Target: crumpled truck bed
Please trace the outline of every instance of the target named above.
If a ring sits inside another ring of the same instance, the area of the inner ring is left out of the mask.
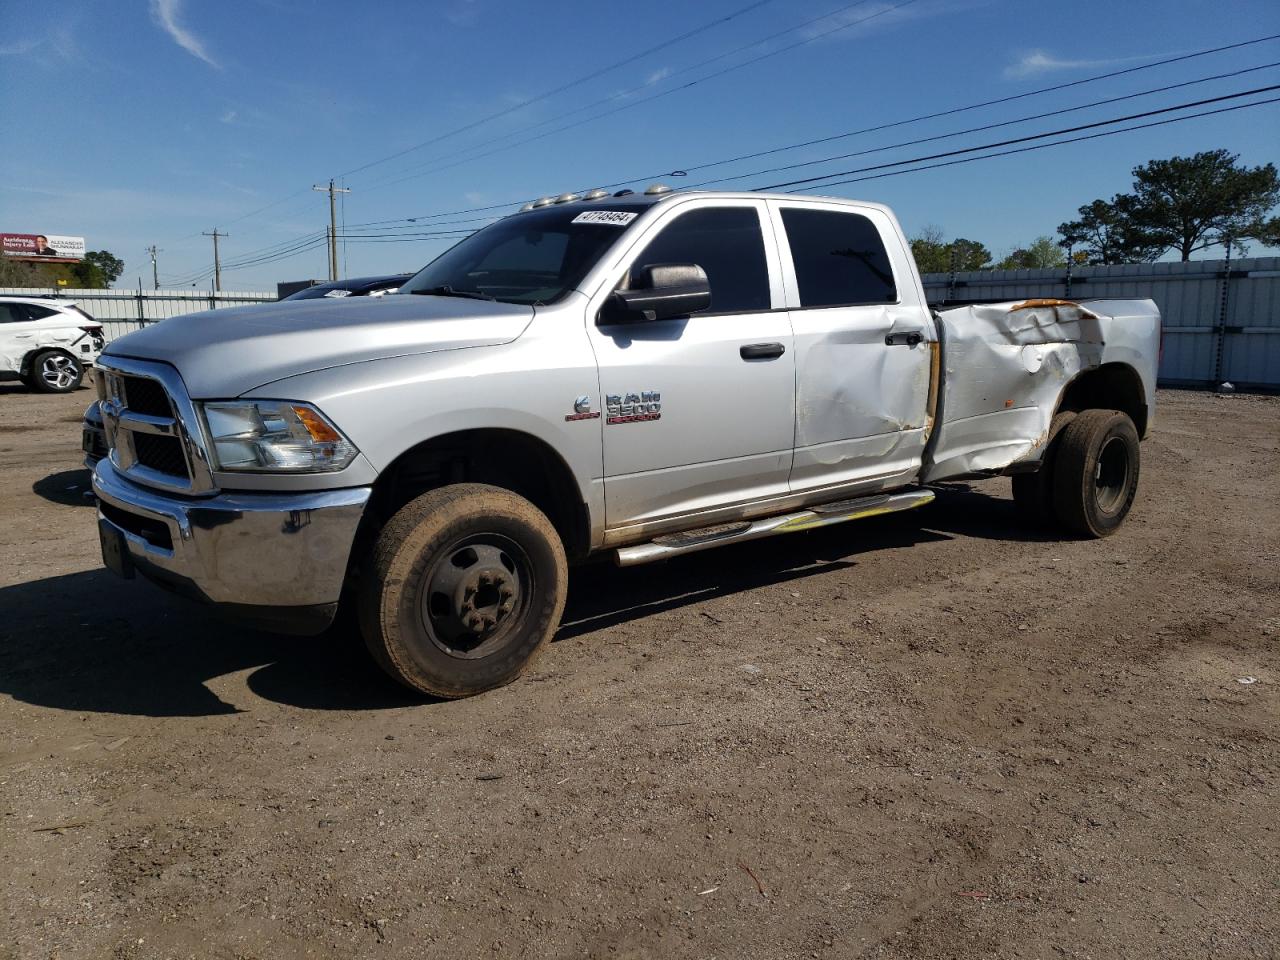
[[[1016,464],[1039,460],[1048,441],[1051,420],[1068,385],[1080,375],[1108,364],[1128,364],[1141,378],[1148,411],[1153,411],[1160,337],[1158,309],[1152,300],[1099,300],[1093,301],[1029,300],[958,307],[939,311],[944,364],[932,451],[921,478],[926,482],[1001,472]]]

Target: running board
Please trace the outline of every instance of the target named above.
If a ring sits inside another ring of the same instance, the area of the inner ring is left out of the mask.
[[[805,531],[858,519],[920,507],[934,500],[933,490],[920,489],[904,492],[851,499],[819,505],[808,510],[765,518],[755,521],[742,521],[660,536],[650,542],[616,549],[615,559],[618,566],[632,566],[728,544],[758,539],[778,534]]]

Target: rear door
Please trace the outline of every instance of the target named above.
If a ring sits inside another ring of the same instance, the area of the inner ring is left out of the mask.
[[[927,416],[935,348],[933,327],[898,225],[883,208],[800,200],[769,202],[776,229],[785,240],[780,248],[796,347],[797,407],[794,456],[789,485],[793,492],[819,491],[822,487],[852,485],[853,492],[870,492],[908,482],[918,470],[927,436]]]
[[[652,322],[600,325],[598,312],[604,296],[594,296],[587,322],[598,365],[605,406],[602,428],[607,526],[613,528],[640,525],[657,530],[667,520],[785,494],[790,471],[794,413],[794,342],[783,300],[778,254],[767,212],[762,200],[709,198],[674,202],[640,235],[609,278],[602,295],[625,285],[633,270],[651,263],[696,263],[706,271],[711,287],[711,309],[688,317]]]

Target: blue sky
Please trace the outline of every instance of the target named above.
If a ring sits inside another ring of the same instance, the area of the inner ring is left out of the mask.
[[[66,0],[24,3],[0,0],[0,115],[8,132],[0,166],[0,231],[79,235],[127,261],[120,285],[151,281],[146,245],[158,244],[162,282],[207,285],[211,243],[201,232],[220,227],[224,261],[248,260],[309,242],[327,224],[327,198],[309,188],[334,176],[353,191],[344,198],[346,276],[416,269],[452,242],[442,237],[392,241],[362,224],[473,208],[641,177],[1024,92],[1197,50],[1280,33],[1280,4],[1267,0],[1125,2],[994,0],[771,0],[747,9],[750,0],[519,3],[479,0],[400,3],[269,0]],[[910,234],[929,224],[985,243],[998,255],[1053,229],[1084,203],[1129,188],[1131,167],[1151,159],[1226,146],[1251,164],[1280,160],[1280,103],[1047,150],[831,188],[828,192],[890,203]],[[1280,61],[1280,40],[1023,100],[716,168],[669,181],[676,185],[889,145]],[[1038,121],[727,184],[751,186],[985,143],[1280,83],[1280,68],[1273,68]],[[283,260],[226,270],[223,289],[273,289],[276,281],[326,276],[326,252],[316,245]],[[423,219],[399,232],[441,232],[475,227],[488,211]],[[677,43],[665,42],[710,23],[715,25]]]

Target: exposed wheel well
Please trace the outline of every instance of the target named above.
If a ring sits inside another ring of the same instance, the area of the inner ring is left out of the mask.
[[[567,555],[571,560],[585,558],[590,546],[590,526],[587,508],[571,470],[551,446],[527,433],[502,429],[479,429],[443,435],[424,442],[406,451],[381,473],[376,483],[366,516],[371,520],[371,535],[404,504],[431,489],[453,483],[468,482],[487,483],[510,490],[533,503],[547,516],[561,537]]]
[[[1109,363],[1080,374],[1066,388],[1059,404],[1058,410],[1081,411],[1094,408],[1118,410],[1127,414],[1133,422],[1140,438],[1147,434],[1148,411],[1144,387],[1140,377],[1134,368],[1125,363]]]

